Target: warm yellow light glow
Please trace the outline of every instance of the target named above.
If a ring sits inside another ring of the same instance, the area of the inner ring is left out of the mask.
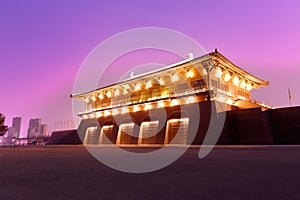
[[[243,80],[240,85],[241,88],[245,89],[246,85],[246,84],[245,80]]]
[[[140,111],[140,107],[137,105],[136,104],[133,108],[133,112],[135,112]]]
[[[112,95],[111,91],[108,91],[106,94],[106,95],[109,99]]]
[[[117,88],[114,92],[114,96],[119,96],[120,94],[120,90],[118,89]]]
[[[98,98],[102,100],[104,97],[102,93],[100,93],[98,97],[100,97]]]
[[[152,87],[152,82],[150,81],[149,80],[146,84],[146,89],[148,89]]]
[[[123,94],[128,94],[127,88],[126,90],[124,87]]]
[[[188,71],[186,75],[186,78],[191,78],[195,76],[193,75],[195,75],[193,70],[192,69]]]
[[[153,106],[149,103],[148,103],[146,104],[145,105],[144,110],[150,110],[152,107]]]
[[[174,74],[172,77],[172,82],[174,82],[178,81],[179,78],[177,74]]]
[[[246,86],[246,90],[249,91],[252,89],[252,86],[249,82]]]
[[[219,95],[216,97],[215,98],[216,100],[220,102],[225,102],[226,100],[227,99],[223,96]]]
[[[188,104],[193,103],[197,102],[196,101],[195,97],[191,96],[189,96],[186,100],[187,105]]]
[[[83,120],[84,119],[88,119],[88,115],[82,115]]]
[[[166,98],[164,97],[169,97],[170,91],[168,90],[164,90],[163,92],[162,90],[161,97]]]
[[[130,85],[129,84],[126,84],[123,86],[125,90],[126,88],[127,90],[130,89]]]
[[[179,101],[176,99],[174,99],[172,100],[170,105],[173,106],[179,105]]]
[[[173,123],[178,122],[189,122],[189,118],[181,118],[179,119],[170,119],[167,121]]]
[[[94,94],[91,99],[93,99],[91,100],[95,102],[97,98],[96,97]]]
[[[128,113],[128,107],[122,107],[121,112],[123,114]]]
[[[110,110],[105,110],[104,112],[104,116],[109,116],[110,114]]]
[[[236,76],[234,76],[233,80],[233,84],[237,86],[239,86],[239,82],[240,82],[239,78]]]
[[[231,99],[227,99],[226,102],[227,103],[231,105],[235,102]]]
[[[106,125],[102,127],[103,130],[107,130],[112,129],[114,125]]]
[[[112,109],[112,114],[115,115],[119,114],[119,110],[116,108],[114,109]]]
[[[102,111],[101,113],[100,111],[96,113],[96,116],[97,118],[102,117]]]
[[[215,74],[216,78],[221,78],[221,77],[223,73],[222,71],[218,66],[215,71]]]
[[[157,105],[159,108],[163,108],[165,105],[166,104],[162,101],[159,101],[157,104]]]
[[[164,85],[164,81],[161,77],[159,80],[159,84],[162,85]]]
[[[141,84],[139,83],[137,83],[135,87],[135,91],[139,91],[141,88]]]
[[[230,73],[226,73],[224,77],[224,81],[227,82],[231,79],[231,77]]]

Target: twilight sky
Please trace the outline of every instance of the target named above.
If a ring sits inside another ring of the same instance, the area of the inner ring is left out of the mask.
[[[291,89],[293,105],[300,105],[300,91],[299,87],[300,79],[300,2],[296,0],[292,1],[278,1],[274,0],[258,1],[241,1],[237,0],[217,1],[161,1],[157,0],[145,1],[79,1],[69,0],[33,1],[1,0],[0,5],[0,74],[1,86],[0,112],[7,117],[6,123],[11,126],[12,117],[17,116],[23,117],[22,130],[21,136],[25,136],[29,118],[41,117],[44,123],[48,124],[51,131],[54,127],[55,121],[72,119],[71,100],[69,96],[72,92],[74,80],[81,64],[90,51],[102,41],[113,35],[133,28],[146,27],[163,27],[179,31],[193,38],[207,50],[211,51],[217,47],[219,51],[237,65],[256,76],[269,81],[270,85],[252,93],[253,98],[279,107],[288,106],[288,99],[287,88]],[[149,62],[172,64],[172,56],[166,56],[165,61],[161,55],[155,60],[150,52],[145,51],[145,56],[141,52],[126,59],[114,68],[117,73],[122,68]]]

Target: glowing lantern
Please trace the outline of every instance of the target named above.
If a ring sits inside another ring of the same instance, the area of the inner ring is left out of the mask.
[[[149,103],[147,104],[145,104],[144,110],[150,110],[152,107],[153,106]]]
[[[225,102],[225,100],[226,100],[224,96],[220,95],[219,94],[216,98],[217,101],[221,102]]]
[[[98,98],[102,100],[104,97],[102,93],[100,93],[98,97],[100,97]]]
[[[146,89],[148,89],[152,87],[152,82],[150,81],[149,80],[146,84]]]
[[[102,116],[102,112],[97,112],[96,115],[97,119],[98,118]]]
[[[93,95],[91,99],[93,99],[91,100],[95,102],[96,100],[96,96]]]
[[[231,79],[231,77],[230,73],[226,73],[224,77],[224,81],[227,82]]]
[[[216,67],[215,74],[216,78],[221,78],[222,74],[223,74],[222,70],[218,67],[217,69]]]
[[[236,76],[234,76],[233,80],[233,84],[237,86],[239,86],[239,82],[240,82],[239,78]]]
[[[189,70],[186,75],[186,78],[191,78],[195,76],[193,75],[195,75],[193,70]]]
[[[187,105],[188,104],[196,102],[195,97],[191,96],[189,96],[186,100]]]
[[[174,99],[172,100],[170,105],[173,106],[179,105],[179,103],[177,99]]]
[[[141,86],[139,82],[137,85],[136,83],[135,90],[135,91],[139,91],[141,88]]]
[[[112,96],[111,91],[108,91],[106,94],[107,97],[110,98]]]
[[[125,84],[124,87],[124,89],[128,89],[126,90],[130,89],[130,88],[129,84]]]
[[[128,107],[122,107],[121,112],[123,114],[128,113]]]
[[[88,115],[82,115],[82,118],[87,119],[88,119]]]
[[[137,104],[135,107],[134,105],[133,112],[141,111],[140,110],[140,108]]]
[[[163,108],[165,105],[166,104],[162,101],[161,101],[157,103],[157,105],[159,108]]]
[[[172,77],[172,82],[174,82],[178,81],[179,78],[177,74],[174,74]]]
[[[252,89],[252,86],[249,82],[246,86],[246,90],[249,91]]]
[[[164,85],[164,80],[163,79],[159,79],[159,83],[160,85]]]
[[[119,110],[116,108],[112,110],[112,114],[115,115],[119,114]]]
[[[245,89],[246,88],[246,84],[245,80],[243,80],[240,85],[241,88]]]
[[[104,116],[109,116],[110,115],[110,111],[109,110],[105,110],[104,112]]]
[[[227,99],[226,103],[232,105],[234,102],[232,99]]]
[[[120,94],[119,88],[118,90],[117,88],[114,92],[115,97],[116,96],[119,96]]]

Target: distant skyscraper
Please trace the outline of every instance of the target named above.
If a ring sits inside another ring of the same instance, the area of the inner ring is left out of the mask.
[[[40,136],[45,137],[48,135],[47,124],[42,124],[40,128]]]
[[[40,136],[41,120],[41,118],[36,118],[34,119],[30,119],[29,121],[29,125],[27,133],[27,137],[29,138],[38,137]]]
[[[16,130],[15,131],[14,137],[19,138],[21,129],[21,125],[22,119],[21,117],[15,117],[14,119],[13,117],[12,128]]]
[[[21,125],[22,118],[20,117],[14,117],[12,122],[12,126],[9,130],[7,136],[13,138],[19,138],[20,135]]]

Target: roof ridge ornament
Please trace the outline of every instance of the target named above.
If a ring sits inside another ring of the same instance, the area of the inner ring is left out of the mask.
[[[134,76],[134,72],[133,70],[130,74],[130,78],[134,78],[135,74]]]
[[[166,66],[158,69],[153,70],[139,74],[137,74],[135,75],[133,70],[130,74],[130,78],[126,79],[125,80],[125,81],[133,79],[139,77],[150,74],[155,72],[159,72],[159,71],[173,67],[177,65],[179,65],[190,61],[194,59],[194,54],[191,52],[187,54],[187,58],[183,60],[173,64],[169,65]]]

